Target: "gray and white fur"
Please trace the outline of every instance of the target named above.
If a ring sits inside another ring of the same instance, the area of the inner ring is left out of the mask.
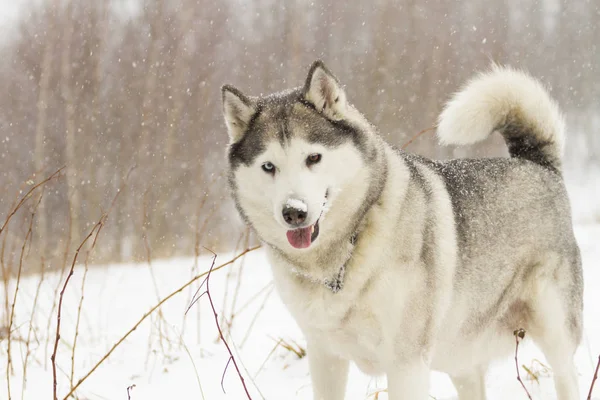
[[[222,88],[224,114],[230,138],[228,152],[230,189],[240,215],[264,242],[278,291],[306,338],[315,400],[343,400],[349,363],[354,362],[363,372],[373,375],[387,374],[389,399],[428,400],[429,370],[448,372],[461,400],[485,400],[485,373],[490,361],[514,352],[514,330],[523,328],[539,347],[553,370],[558,400],[578,400],[578,383],[572,358],[582,335],[582,274],[580,253],[573,234],[570,207],[560,167],[565,128],[561,113],[542,85],[525,73],[497,66],[473,79],[450,100],[439,118],[437,134],[443,144],[466,144],[482,141],[495,131],[504,136],[511,158],[431,160],[393,148],[382,140],[375,128],[347,100],[342,85],[319,60],[313,64],[303,87],[264,97],[248,97],[229,85]]]

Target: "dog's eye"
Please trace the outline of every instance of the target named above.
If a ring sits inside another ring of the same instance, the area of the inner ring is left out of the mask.
[[[272,174],[276,173],[275,172],[275,167],[273,163],[269,162],[266,162],[262,164],[261,168],[262,168],[264,172]]]
[[[310,155],[309,155],[306,160],[306,163],[309,167],[320,162],[322,157],[321,154],[315,153]]]

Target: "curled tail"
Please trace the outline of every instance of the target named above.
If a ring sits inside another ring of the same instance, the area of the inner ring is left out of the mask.
[[[439,117],[437,133],[442,144],[454,144],[459,145],[470,144],[484,140],[494,131],[499,131],[505,139],[511,157],[523,158],[560,171],[564,139],[565,122],[557,105],[540,82],[523,72],[508,68],[495,66],[489,71],[474,78],[461,90],[452,97]]]

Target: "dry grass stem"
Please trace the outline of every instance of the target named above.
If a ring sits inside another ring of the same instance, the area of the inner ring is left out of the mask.
[[[229,269],[225,278],[225,287],[223,293],[223,301],[222,299],[223,310],[227,309],[226,308],[227,300],[229,297],[229,287],[231,279],[231,276],[233,272],[233,268]],[[221,319],[219,323],[226,330],[230,330],[230,324],[227,324],[226,316],[226,312],[224,310],[221,315]],[[234,254],[239,251],[240,245],[244,239],[246,232],[242,232],[239,237],[234,250]],[[217,336],[215,339],[215,343],[219,341],[220,338]],[[248,248],[246,246],[241,248]]]
[[[199,291],[205,284],[206,288],[204,292],[198,296],[194,296],[194,300],[190,306],[190,307],[204,295],[206,295],[212,310],[215,322],[221,340],[225,346],[229,354],[229,358],[223,372],[221,383],[222,391],[225,392],[223,381],[228,367],[230,363],[233,363],[248,399],[252,400],[235,358],[227,341],[224,336],[220,325],[219,320],[210,291],[210,277],[216,261],[217,255],[209,249],[205,249],[212,252],[213,256],[211,266],[204,280],[197,290]],[[189,306],[187,311],[189,311]]]
[[[144,195],[143,209],[142,213],[143,217],[142,226],[143,238],[143,242],[146,253],[146,262],[152,281],[157,301],[159,301],[161,297],[159,288],[152,262],[152,253],[148,237],[147,227],[149,224],[147,219],[148,217],[148,198],[149,188]],[[158,339],[160,348],[164,357],[166,353],[164,343],[166,339],[163,331],[168,324],[160,308],[157,313],[158,322],[157,320]]]
[[[26,347],[25,352],[23,363],[23,369],[22,388],[21,399],[23,400],[25,392],[27,379],[27,373],[29,357],[31,353],[30,345],[31,343],[31,337],[34,330],[34,326],[33,322],[29,323],[28,331],[25,346]],[[36,313],[38,301],[42,285],[43,284],[45,275],[44,260],[45,259],[41,258],[41,269],[40,278],[38,283],[33,301],[32,308],[30,316],[30,320],[34,321],[34,317]]]
[[[28,200],[33,192],[40,187],[41,187],[50,181],[58,177],[62,171],[65,167],[63,166],[56,171],[47,178],[31,187],[28,191],[13,208],[5,220],[5,221],[0,229],[0,235],[8,225],[11,219],[16,213],[24,203],[24,202]]]
[[[182,333],[178,333],[179,338],[180,340],[180,344],[184,349],[189,358],[195,373],[196,378],[202,399],[205,400],[205,396],[203,390],[203,389],[197,368],[191,353],[183,338],[183,337]]]
[[[31,215],[28,229],[22,245],[19,261],[18,269],[13,298],[7,331],[7,383],[8,399],[11,399],[10,375],[15,372],[12,366],[12,357],[11,355],[12,351],[11,347],[12,339],[12,329],[14,321],[15,308],[22,274],[23,262],[27,245],[31,239],[32,235],[33,223],[35,219],[35,214],[43,196],[43,192],[39,197],[39,199]],[[8,284],[4,289],[8,292]]]
[[[600,367],[600,355],[598,358],[598,362],[596,366],[594,374],[592,380],[587,398],[587,400],[592,400],[592,395],[595,383],[597,380]]]
[[[524,329],[518,329],[513,332],[515,339],[516,344],[515,351],[515,356],[514,356],[518,382],[520,383],[527,395],[530,400],[532,400],[532,398],[524,383],[521,378],[520,373],[518,361],[518,350],[520,342],[524,339],[526,333]]]
[[[245,309],[257,299],[259,298],[262,293],[266,291],[273,286],[274,281],[271,281],[268,283],[245,302],[239,309],[235,311],[235,314],[238,315],[242,313]]]
[[[236,315],[235,310],[240,289],[242,281],[242,277],[245,263],[244,264],[244,259],[242,259],[239,266],[236,285],[232,302],[230,309],[229,328],[230,328]],[[245,233],[244,246],[242,247],[246,248],[249,246],[250,230],[251,229],[247,228]]]
[[[247,329],[244,337],[242,341],[240,346],[242,346],[242,348],[249,337],[254,325],[262,311],[263,311],[267,301],[274,290],[274,286],[271,286],[271,287],[267,292],[262,302],[254,316],[250,324]]]
[[[126,332],[108,351],[85,375],[83,375],[70,391],[62,399],[67,400],[79,387],[84,382],[92,375],[103,362],[107,360],[114,351],[151,315],[166,302],[179,293],[183,291],[198,280],[207,276],[208,271],[195,276],[186,283],[165,297],[148,311],[133,325],[131,329]],[[253,251],[258,250],[261,246],[259,245],[245,250],[230,260],[212,269],[212,272],[219,270],[233,263],[238,259]]]
[[[75,252],[71,266],[71,267],[59,295],[56,324],[56,332],[52,355],[51,356],[51,361],[53,373],[53,395],[54,400],[58,400],[57,391],[57,374],[56,359],[59,341],[60,341],[60,334],[62,311],[62,306],[65,292],[69,282],[74,272],[75,265],[79,254],[81,250],[86,243],[94,234],[98,235],[102,228],[106,215],[105,213],[83,240]]]
[[[280,345],[279,346],[296,355],[297,358],[300,359],[304,358],[307,354],[306,349],[301,346],[296,342],[292,340],[293,343],[289,343],[289,342],[282,338],[281,338],[276,342]],[[272,338],[271,339],[275,341],[275,340],[276,339]]]
[[[9,298],[10,274],[5,263],[5,254],[7,235],[4,235],[0,259],[3,280],[4,284],[6,321],[7,339],[8,352],[7,357],[7,386],[8,398],[11,399],[10,376],[14,371],[12,363],[11,347],[12,337],[12,327],[14,320],[14,311],[21,278],[24,257],[27,244],[31,238],[33,227],[33,221],[42,199],[42,193],[33,209],[30,219],[30,223],[22,246],[13,301],[11,306]],[[0,228],[0,236],[6,231],[13,216],[18,212],[28,199],[30,199],[35,191],[59,176],[64,167],[62,167],[40,182],[32,186],[16,203],[9,212],[5,220]]]
[[[134,384],[133,384],[127,387],[127,394],[128,400],[131,400],[131,393],[134,387],[135,389],[136,385]]]
[[[423,130],[419,132],[415,135],[407,142],[400,148],[403,150],[405,150],[412,142],[425,133],[433,130],[437,129],[437,125]]]
[[[388,390],[386,389],[379,389],[374,392],[369,394],[368,397],[368,398],[373,397],[374,400],[378,400],[381,393],[387,393]]]
[[[73,386],[74,375],[75,365],[75,356],[81,318],[82,309],[83,305],[85,289],[86,280],[89,269],[89,259],[93,249],[96,247],[96,244],[98,237],[99,230],[94,238],[94,240],[92,244],[86,253],[86,256],[84,264],[84,273],[82,278],[81,289],[81,294],[78,306],[77,313],[74,338],[73,343],[71,357],[71,372],[69,381],[72,388]]]
[[[256,379],[260,373],[263,369],[267,362],[271,357],[279,346],[281,342],[283,339],[280,338],[275,344],[264,360],[255,374],[253,378]]]

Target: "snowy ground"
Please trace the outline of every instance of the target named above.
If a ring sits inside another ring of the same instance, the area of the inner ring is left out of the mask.
[[[219,383],[228,358],[224,345],[216,341],[217,332],[206,296],[185,316],[183,315],[197,284],[172,298],[162,309],[162,318],[156,313],[145,321],[85,382],[77,392],[80,399],[127,399],[127,388],[135,384],[130,393],[130,399],[240,399],[245,398],[232,364],[224,379],[225,395]],[[306,357],[299,359],[294,353],[276,345],[279,340],[304,346],[304,341],[297,327],[282,305],[271,283],[271,274],[262,250],[248,254],[244,261],[215,272],[211,278],[211,292],[219,314],[230,320],[234,309],[231,334],[228,338],[244,375],[253,399],[311,399],[311,389]],[[91,269],[87,276],[74,362],[74,382],[86,373],[137,321],[157,300],[157,295],[162,298],[190,279],[195,261],[188,258],[154,262],[152,275],[147,265],[122,265]],[[50,357],[53,342],[55,317],[51,319],[51,342],[47,344],[47,327],[59,276],[51,275],[42,282],[36,310],[31,318],[31,308],[40,279],[36,276],[29,277],[21,283],[16,310],[12,346],[14,374],[9,374],[13,399],[32,399],[51,398],[52,380]],[[585,336],[576,357],[582,395],[587,394],[594,366],[600,351],[600,318],[596,308],[600,301],[600,248],[596,239],[600,236],[600,224],[579,224],[575,230],[583,255],[586,287]],[[83,269],[78,267],[65,296],[63,325],[58,360],[58,397],[63,398],[69,388],[74,330],[81,291]],[[526,399],[515,377],[514,361],[509,357],[493,365],[487,376],[489,399]],[[384,378],[369,378],[352,368],[347,399],[375,398],[371,394],[387,385]],[[541,372],[538,382],[525,380],[535,400],[555,399],[550,374]],[[434,372],[429,393],[437,399],[455,399],[456,395],[448,377]],[[539,371],[544,357],[530,342],[520,349],[520,363]],[[0,345],[0,399],[6,399],[6,356],[7,342],[4,338]],[[25,390],[23,394],[23,363],[30,319],[33,324]],[[198,270],[208,270],[211,259],[207,256],[199,260]],[[219,255],[216,265],[228,261],[231,255]],[[600,386],[593,398],[600,399]],[[383,392],[379,399],[388,398]]]

